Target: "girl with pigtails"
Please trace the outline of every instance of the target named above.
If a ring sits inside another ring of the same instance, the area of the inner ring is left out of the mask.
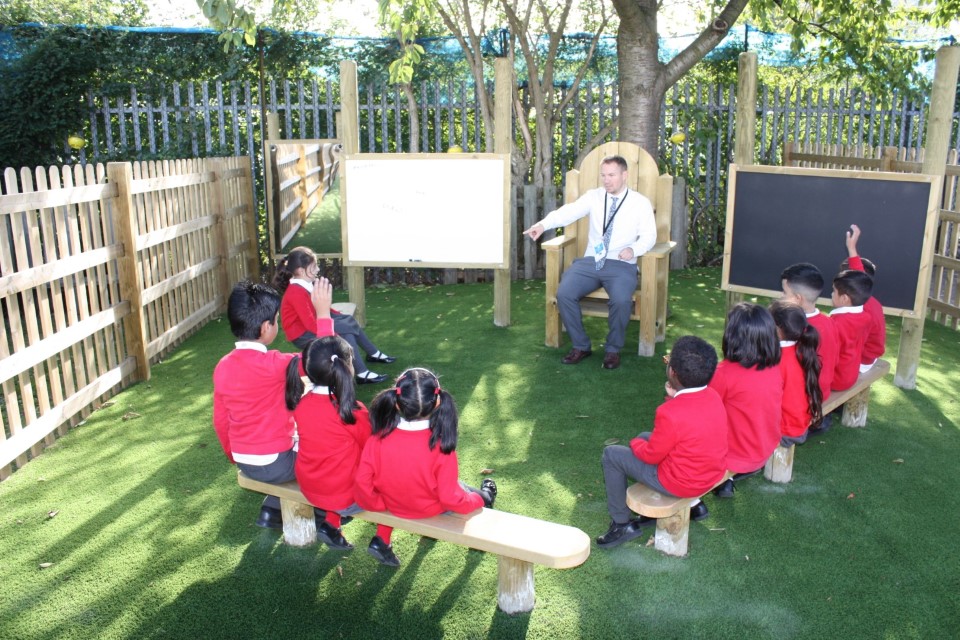
[[[295,473],[302,492],[315,507],[318,537],[332,549],[349,551],[354,546],[343,537],[341,526],[347,517],[360,510],[353,498],[354,480],[362,451],[372,431],[367,408],[356,400],[351,346],[337,335],[317,339],[309,343],[302,353],[302,367],[311,383],[294,410],[299,437]],[[288,375],[295,376],[298,372],[291,370]]]
[[[427,369],[413,368],[406,371],[398,378],[393,388],[382,391],[372,400],[370,412],[373,434],[364,447],[356,477],[355,499],[362,508],[373,511],[387,511],[399,517],[415,519],[430,517],[446,512],[469,513],[482,507],[492,507],[497,493],[496,483],[487,477],[478,490],[459,482],[456,448],[457,440],[458,412],[452,396],[442,388],[436,375]],[[385,566],[399,566],[400,562],[393,551],[391,543],[392,528],[379,524],[367,551]]]
[[[783,382],[783,395],[780,425],[781,431],[781,445],[786,447],[805,443],[810,427],[819,425],[822,419],[822,393],[819,383],[821,364],[818,354],[819,336],[816,329],[808,323],[803,309],[797,304],[783,300],[776,300],[769,307],[774,320],[780,341],[781,353],[780,369]]]

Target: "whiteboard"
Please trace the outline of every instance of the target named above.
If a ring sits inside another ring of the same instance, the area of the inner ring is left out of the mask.
[[[508,154],[351,154],[343,160],[341,222],[345,266],[393,266],[414,267],[509,268],[509,201],[510,163]]]

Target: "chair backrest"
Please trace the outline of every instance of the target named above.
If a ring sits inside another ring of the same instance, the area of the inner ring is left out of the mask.
[[[586,156],[578,169],[567,172],[564,202],[569,203],[574,201],[587,191],[602,186],[600,175],[601,162],[607,156],[620,155],[628,162],[628,186],[647,197],[653,205],[658,233],[657,243],[670,241],[670,232],[673,177],[666,174],[661,176],[655,159],[645,150],[635,143],[612,141],[597,147]],[[589,221],[586,216],[564,229],[564,235],[574,235],[576,239],[577,255],[583,255],[586,249]]]

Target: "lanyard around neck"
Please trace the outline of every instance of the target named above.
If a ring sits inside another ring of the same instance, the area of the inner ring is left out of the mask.
[[[613,222],[616,216],[623,204],[627,196],[629,190],[625,190],[623,196],[610,217],[609,222],[606,218],[608,212],[607,201],[609,194],[605,192],[604,207],[604,223],[602,231],[605,234],[608,228]]]

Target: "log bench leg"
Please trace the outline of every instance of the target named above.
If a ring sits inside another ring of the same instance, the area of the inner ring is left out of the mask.
[[[284,542],[292,546],[301,547],[312,545],[316,542],[316,525],[313,506],[304,503],[281,499],[281,510],[283,522],[283,534]]]
[[[533,563],[503,556],[498,556],[498,607],[507,614],[523,613],[533,611],[535,602]]]
[[[764,469],[764,475],[766,479],[776,483],[789,483],[792,478],[792,469],[795,446],[788,447],[778,446],[766,463]]]
[[[869,386],[848,400],[843,406],[842,425],[849,427],[865,427],[867,420],[869,397]]]
[[[688,549],[688,544],[690,513],[690,504],[685,504],[679,512],[669,517],[659,518],[657,522],[654,547],[667,555],[678,556],[686,556]]]

